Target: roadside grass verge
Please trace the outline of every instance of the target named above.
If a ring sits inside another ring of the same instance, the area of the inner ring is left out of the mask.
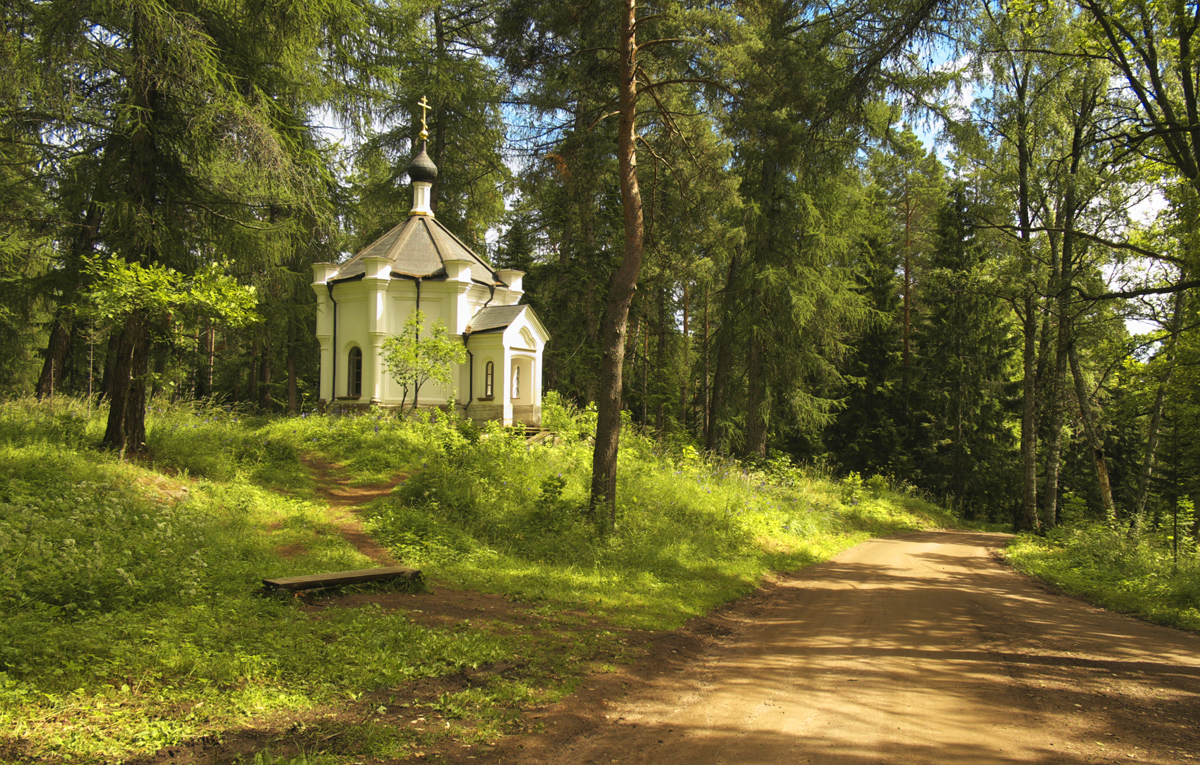
[[[1005,552],[1006,559],[1017,569],[1052,583],[1066,592],[1080,596],[1097,605],[1113,610],[1135,615],[1160,624],[1200,631],[1200,561],[1194,541],[1181,544],[1177,562],[1166,533],[1151,533],[1134,540],[1126,533],[1097,524],[1059,527],[1044,538],[1026,534],[1016,537]]]
[[[780,459],[754,468],[661,443],[628,427],[622,438],[617,533],[602,536],[585,510],[593,416],[547,400],[545,417],[561,436],[557,445],[529,447],[516,433],[439,417],[409,421],[378,413],[352,417],[257,418],[224,407],[154,402],[148,421],[149,459],[133,463],[97,450],[105,414],[79,400],[0,402],[0,761],[112,762],[206,736],[218,738],[247,726],[302,730],[313,762],[408,756],[447,739],[477,744],[519,728],[523,709],[562,697],[588,668],[629,659],[621,627],[670,629],[752,589],[768,571],[799,568],[874,535],[952,524],[947,513],[872,478],[835,481]],[[436,629],[415,623],[404,611],[368,606],[307,610],[297,601],[256,597],[260,578],[366,567],[373,564],[342,538],[317,497],[305,458],[337,463],[364,484],[408,476],[394,492],[365,509],[368,528],[399,559],[443,581],[529,603],[533,626],[484,619]],[[608,621],[613,629],[584,626],[564,610],[584,611]],[[423,677],[448,684],[432,697],[411,690]],[[446,679],[478,673],[466,686]]]

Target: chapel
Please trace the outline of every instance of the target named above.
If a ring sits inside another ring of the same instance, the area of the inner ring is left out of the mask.
[[[430,381],[420,388],[419,406],[444,408],[451,401],[472,420],[540,426],[543,350],[550,336],[530,306],[521,304],[523,271],[497,270],[435,219],[429,194],[439,171],[426,152],[427,129],[422,118],[421,149],[407,169],[413,193],[413,206],[406,219],[344,262],[315,264],[313,285],[318,305],[316,336],[320,344],[320,398],[323,405],[339,409],[363,406],[400,407],[404,392],[385,369],[380,353],[387,336],[400,334],[411,312],[420,310],[425,318],[424,332],[440,319],[466,350],[466,362],[453,371],[453,383],[444,386]]]

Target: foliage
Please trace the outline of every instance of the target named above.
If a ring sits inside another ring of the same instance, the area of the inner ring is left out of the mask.
[[[257,320],[255,308],[257,301],[254,288],[241,285],[228,274],[228,263],[210,263],[189,276],[163,265],[131,263],[118,258],[96,258],[89,261],[87,269],[92,281],[86,295],[88,314],[107,326],[120,326],[130,314],[141,314],[149,323],[172,322],[181,329],[194,329],[196,320],[211,319],[233,328],[240,328]]]
[[[454,366],[463,364],[466,359],[466,350],[463,344],[450,336],[444,323],[440,319],[435,322],[426,336],[422,337],[421,332],[426,319],[423,312],[414,310],[409,315],[400,334],[391,336],[384,341],[380,354],[386,369],[403,388],[402,409],[411,389],[413,397],[413,409],[417,407],[421,386],[428,382],[448,384],[452,381]]]
[[[421,473],[406,480],[392,498],[373,507],[369,529],[403,558],[437,575],[522,600],[546,600],[594,610],[617,622],[657,628],[671,627],[751,588],[768,570],[794,568],[820,559],[869,533],[918,527],[938,517],[931,506],[887,492],[877,480],[848,497],[840,487],[784,462],[767,469],[751,469],[729,460],[701,456],[695,449],[669,449],[629,428],[623,435],[616,533],[600,537],[586,511],[590,447],[568,436],[560,445],[526,447],[523,440],[492,424],[477,443],[450,444],[444,452],[430,455]],[[577,417],[590,423],[587,411]]]
[[[618,633],[590,622],[583,630],[565,610],[582,609],[620,624],[668,628],[750,589],[771,568],[793,568],[826,557],[866,536],[951,521],[939,509],[886,490],[847,506],[837,486],[782,458],[759,470],[687,449],[669,449],[633,430],[625,434],[620,532],[601,539],[583,512],[589,464],[586,438],[594,415],[558,410],[564,436],[560,445],[528,447],[524,439],[494,424],[482,431],[451,417],[408,419],[377,412],[359,416],[263,418],[230,408],[152,400],[148,413],[150,453],[162,472],[94,450],[105,425],[89,400],[0,402],[0,721],[4,743],[32,759],[111,762],[283,714],[314,736],[302,754],[311,761],[409,756],[434,739],[408,722],[418,717],[438,720],[436,735],[481,742],[518,726],[520,710],[569,693],[582,662],[626,656]],[[352,475],[376,482],[407,475],[392,495],[366,508],[370,530],[399,558],[448,583],[502,592],[529,605],[536,627],[500,626],[481,619],[441,628],[420,626],[400,610],[346,606],[310,610],[299,600],[254,597],[261,577],[365,567],[372,564],[343,539],[313,492],[310,462],[345,465]],[[465,690],[424,697],[414,682],[502,661],[516,668]],[[349,705],[360,722],[325,732],[313,710]],[[261,759],[301,756],[284,750]]]
[[[1018,537],[1006,552],[1006,558],[1014,566],[1104,607],[1138,615],[1159,623],[1200,631],[1200,556],[1196,555],[1194,542],[1175,562],[1167,535],[1131,537],[1123,530],[1115,530],[1099,523],[1057,528],[1047,538],[1025,535]]]

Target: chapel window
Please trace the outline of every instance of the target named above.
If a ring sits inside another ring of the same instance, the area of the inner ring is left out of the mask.
[[[484,397],[487,398],[493,398],[494,394],[494,364],[492,361],[488,361],[485,366]]]
[[[350,397],[360,397],[362,392],[362,375],[363,357],[361,349],[357,347],[353,347],[349,353],[348,365],[347,394]]]

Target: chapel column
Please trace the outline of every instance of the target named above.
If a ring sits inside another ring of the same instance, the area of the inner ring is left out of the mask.
[[[363,281],[366,289],[367,330],[368,348],[363,348],[363,386],[362,397],[372,404],[380,404],[383,400],[385,372],[380,354],[387,332],[385,312],[385,302],[387,298],[387,288],[390,281],[391,261],[384,257],[363,257],[363,261],[366,271]]]
[[[326,403],[334,399],[333,340],[334,314],[335,307],[329,296],[328,280],[337,273],[338,265],[329,263],[313,264],[314,279],[311,285],[316,297],[317,307],[317,319],[316,336],[320,349],[318,398]]]

